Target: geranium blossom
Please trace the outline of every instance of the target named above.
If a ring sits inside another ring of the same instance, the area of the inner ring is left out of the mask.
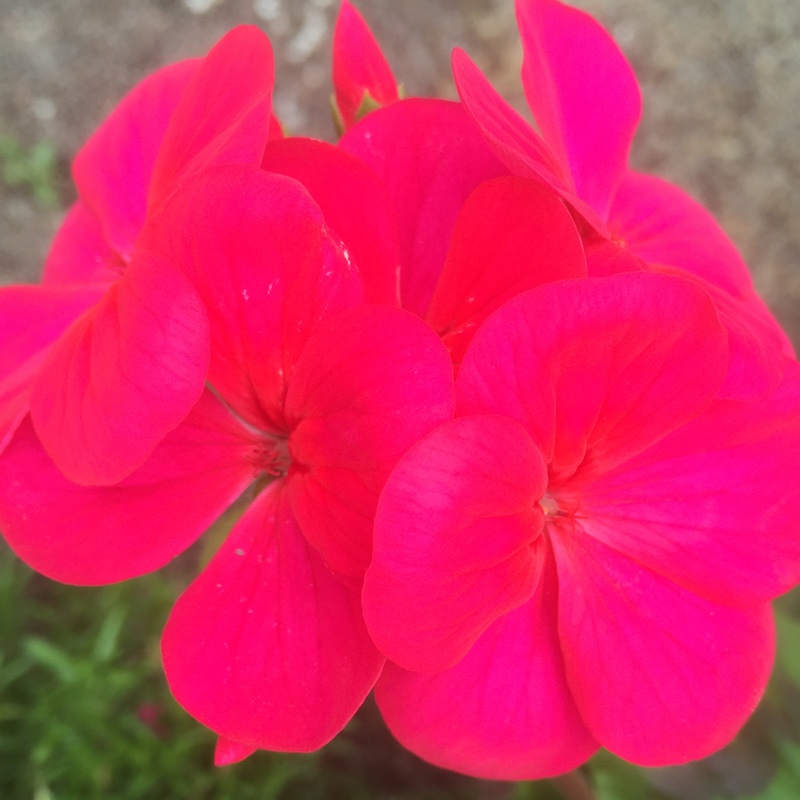
[[[479,329],[465,355],[456,382],[458,416],[411,449],[391,475],[378,504],[373,561],[365,580],[364,607],[369,630],[390,661],[376,688],[377,702],[391,730],[405,746],[436,764],[487,778],[539,778],[575,768],[600,745],[639,764],[658,765],[703,757],[728,742],[751,713],[766,684],[772,662],[773,628],[768,602],[800,579],[800,544],[794,528],[800,505],[796,449],[800,443],[800,375],[794,365],[770,398],[746,403],[718,397],[727,369],[727,337],[706,294],[688,280],[645,273],[549,283],[502,305]]]
[[[515,0],[524,53],[522,79],[527,99],[541,135],[499,96],[463,51],[454,51],[453,67],[460,98],[497,156],[513,173],[547,183],[564,198],[587,224],[585,235],[589,274],[594,275],[641,269],[676,269],[694,276],[712,295],[738,357],[723,392],[746,391],[748,397],[763,395],[779,384],[786,358],[794,358],[791,345],[752,287],[752,280],[740,255],[708,212],[674,185],[628,169],[628,154],[641,114],[641,97],[636,79],[623,54],[602,27],[586,13],[555,0]],[[748,373],[748,381],[741,381],[740,369]]]
[[[210,385],[187,418],[159,444],[143,465],[115,487],[80,487],[63,477],[44,451],[29,421],[23,423],[0,462],[0,526],[12,547],[32,566],[61,581],[94,584],[125,579],[162,566],[192,543],[249,486],[253,499],[207,568],[178,601],[164,634],[164,666],[175,696],[195,716],[222,736],[218,761],[236,760],[259,747],[281,750],[311,750],[323,745],[345,725],[372,687],[384,662],[364,628],[359,599],[360,582],[371,555],[372,520],[380,487],[403,451],[453,413],[453,371],[442,341],[421,321],[401,310],[363,304],[363,284],[354,262],[327,230],[322,213],[298,182],[251,167],[220,167],[199,174],[144,227],[143,240],[182,264],[207,309],[212,335]]]

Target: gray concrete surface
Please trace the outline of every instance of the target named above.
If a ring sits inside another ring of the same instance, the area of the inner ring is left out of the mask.
[[[759,287],[795,340],[800,342],[800,168],[800,137],[795,133],[800,112],[800,2],[796,0],[575,0],[574,4],[593,12],[614,34],[633,63],[643,87],[646,114],[634,152],[635,166],[657,173],[683,186],[713,210],[746,257]],[[338,0],[0,0],[0,134],[29,143],[52,141],[58,154],[63,203],[72,199],[65,172],[75,150],[129,86],[164,62],[202,53],[230,26],[244,21],[259,24],[271,35],[278,59],[277,111],[294,132],[333,138],[328,112],[330,37]],[[521,105],[518,73],[521,56],[510,0],[362,0],[356,3],[379,36],[396,72],[410,93],[455,96],[449,72],[449,52],[455,44],[466,48],[508,98]],[[60,213],[41,209],[24,188],[10,189],[0,183],[0,282],[35,279]]]

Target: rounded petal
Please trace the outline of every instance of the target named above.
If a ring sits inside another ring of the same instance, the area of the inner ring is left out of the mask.
[[[208,380],[230,406],[256,427],[285,433],[284,400],[292,370],[308,339],[320,321],[363,302],[363,283],[356,267],[348,261],[339,243],[328,233],[322,212],[298,181],[251,167],[229,166],[205,170],[189,181],[153,219],[143,234],[143,242],[156,251],[165,254],[185,271],[207,310],[211,328],[211,359]]]
[[[509,299],[530,288],[555,280],[586,276],[586,263],[580,238],[571,215],[557,195],[540,183],[516,177],[504,177],[483,182],[467,199],[458,216],[443,271],[426,317],[427,321],[443,338],[455,363],[459,363],[475,330],[490,313]]]
[[[343,728],[369,693],[381,670],[384,661],[369,639],[361,614],[358,593],[337,581],[299,531],[280,480],[266,488],[234,528],[214,559],[178,600],[166,625],[162,646],[165,671],[175,697],[193,716],[223,737],[247,746],[282,751],[311,751],[324,745]]]
[[[535,780],[570,771],[588,759],[599,746],[582,721],[567,686],[556,628],[556,591],[554,570],[551,562],[532,600],[494,622],[456,666],[438,674],[410,673],[388,663],[375,689],[376,700],[389,729],[403,746],[436,765],[482,778],[498,780]]]
[[[131,259],[134,245],[145,219],[148,193],[157,155],[169,123],[182,95],[199,64],[199,60],[187,60],[165,67],[139,83],[122,101],[77,154],[73,163],[73,175],[80,197],[100,223],[105,241],[125,264]]]
[[[0,343],[0,453],[5,448],[17,426],[28,412],[31,392],[50,347],[79,316],[102,296],[103,287],[82,285],[57,286],[13,285],[0,288],[0,323],[3,333]]]
[[[453,72],[459,95],[464,107],[483,135],[488,145],[497,157],[513,174],[548,184],[561,196],[600,234],[607,235],[608,230],[604,221],[590,205],[577,195],[571,174],[560,163],[550,150],[548,145],[527,121],[499,95],[479,69],[463,51],[456,47],[452,56]]]
[[[714,604],[676,586],[588,536],[577,525],[568,533],[552,537],[558,568],[559,601],[558,624],[568,683],[587,727],[604,747],[628,761],[647,766],[674,764],[704,757],[729,743],[755,708],[766,686],[774,657],[774,626],[769,604],[759,604],[745,611]]]
[[[155,163],[147,203],[150,210],[158,208],[179,185],[178,180],[184,181],[199,169],[216,164],[260,164],[270,133],[272,114],[272,92],[274,81],[274,61],[271,45],[266,35],[256,27],[241,25],[228,32],[211,50],[195,72],[171,118]]]
[[[343,241],[346,253],[354,259],[364,281],[367,298],[372,302],[397,304],[397,270],[400,259],[395,217],[385,190],[375,174],[361,161],[340,148],[320,141],[296,137],[289,137],[272,143],[267,147],[262,165],[265,170],[289,176],[302,183],[322,210],[327,224]]]
[[[668,579],[712,601],[742,608],[770,600],[800,583],[800,538],[797,534],[800,503],[800,367],[795,363],[781,386],[769,398],[753,402],[715,401],[703,414],[626,463],[575,490],[581,494],[583,526],[594,537]]]
[[[459,414],[499,413],[518,420],[528,429],[548,460],[551,485],[557,488],[578,471],[586,477],[608,470],[702,413],[723,380],[727,366],[727,339],[707,294],[689,281],[648,273],[625,273],[608,277],[550,283],[527,292],[503,306],[484,323],[467,351],[457,378],[457,408]]]
[[[543,137],[565,171],[571,174],[577,194],[606,221],[614,192],[626,169],[631,144],[641,116],[641,94],[634,74],[625,57],[608,33],[587,13],[556,0],[516,0],[516,9],[524,53],[522,80],[528,102]]]
[[[423,672],[438,671],[454,666],[495,620],[528,600],[538,584],[546,549],[540,537],[544,515],[539,503],[547,484],[546,465],[522,425],[507,418],[486,415],[461,418],[444,423],[402,457],[381,494],[375,522],[374,557],[366,574],[362,599],[368,628],[378,647],[392,661],[406,669]]]
[[[256,477],[251,454],[258,441],[207,391],[184,423],[163,439],[143,466],[119,484],[108,487],[84,487],[70,482],[62,475],[39,443],[29,419],[24,422],[0,461],[0,528],[13,550],[33,568],[51,578],[72,584],[97,585],[124,580],[158,569],[192,544],[228,507]]]
[[[408,99],[371,113],[341,139],[340,147],[361,159],[383,180],[396,214],[400,243],[400,269],[397,281],[398,302],[403,307],[424,317],[444,265],[449,242],[460,208],[473,189],[485,180],[508,173],[492,154],[480,134],[459,104],[440,100]]]
[[[160,440],[184,419],[201,395],[208,370],[209,350],[208,323],[204,308],[188,280],[172,263],[154,254],[139,252],[119,281],[111,286],[99,302],[74,323],[51,349],[39,375],[31,399],[31,412],[36,430],[46,450],[69,479],[85,485],[111,484],[120,481],[143,463]]]
[[[363,18],[348,0],[342,0],[333,33],[333,78],[336,104],[346,130],[351,127],[364,115],[362,110],[366,98],[378,107],[388,105],[399,100],[397,83],[389,65],[376,40]]]
[[[373,521],[379,494],[387,477],[402,456],[412,445],[453,414],[454,396],[452,368],[446,349],[433,331],[419,319],[402,310],[381,306],[365,306],[342,313],[319,327],[306,346],[294,370],[286,399],[286,418],[291,431],[289,446],[294,466],[288,478],[292,507],[305,536],[318,549],[330,568],[360,581],[371,557]]]

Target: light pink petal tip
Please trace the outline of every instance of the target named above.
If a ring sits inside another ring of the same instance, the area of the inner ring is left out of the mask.
[[[383,667],[383,660],[369,638],[361,615],[359,594],[336,580],[299,531],[280,481],[267,488],[237,524],[216,556],[176,603],[163,636],[164,668],[173,693],[190,714],[225,738],[251,747],[282,751],[310,751],[323,746],[344,727],[368,694]]]
[[[333,45],[333,79],[336,103],[346,130],[353,126],[363,114],[364,103],[367,96],[378,106],[385,106],[399,100],[397,84],[390,67],[375,38],[361,15],[347,0],[342,1],[334,30]]]

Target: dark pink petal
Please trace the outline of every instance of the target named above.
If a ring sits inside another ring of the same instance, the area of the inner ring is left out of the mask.
[[[145,461],[159,441],[182,421],[200,397],[207,374],[209,357],[208,322],[201,301],[185,276],[172,263],[154,254],[138,251],[121,279],[110,287],[101,300],[72,325],[51,349],[32,392],[31,411],[36,430],[49,454],[68,478],[82,484],[112,484],[124,478]]]
[[[322,212],[299,182],[252,167],[215,167],[198,174],[167,204],[143,234],[143,241],[184,268],[207,309],[212,333],[210,383],[239,414],[259,428],[285,432],[283,405],[291,370],[318,322],[363,301],[363,283],[355,266],[349,263],[339,243],[328,233]]]
[[[584,726],[567,686],[556,628],[557,601],[554,570],[551,562],[531,600],[493,623],[460,662],[447,671],[431,675],[406,672],[388,662],[374,693],[384,719],[395,737],[409,750],[439,766],[483,778],[505,780],[534,780],[572,770],[587,759],[599,746]],[[423,606],[419,613],[429,613]]]
[[[272,125],[272,92],[274,80],[274,63],[271,45],[266,35],[254,26],[239,26],[230,31],[212,48],[190,81],[171,120],[156,161],[148,199],[148,209],[155,209],[168,198],[177,187],[178,178],[184,181],[197,170],[215,164],[260,164]]]
[[[114,252],[126,263],[130,260],[136,239],[145,219],[148,192],[156,158],[170,120],[186,87],[199,64],[199,60],[188,60],[163,68],[138,84],[121,102],[78,153],[73,163],[73,175],[80,196],[100,223],[105,240]]]
[[[800,538],[797,534],[800,500],[800,368],[794,362],[782,385],[766,399],[752,402],[716,401],[698,418],[624,464],[581,488],[583,526],[591,535],[661,575],[710,600],[728,605],[745,607],[774,598],[800,582]]]
[[[218,767],[232,764],[240,762],[256,752],[258,748],[228,739],[222,737],[218,737],[214,757],[214,765]]]
[[[556,194],[540,183],[516,177],[504,177],[484,182],[470,196],[464,204],[458,217],[443,272],[426,317],[427,321],[443,338],[455,363],[459,363],[475,330],[489,314],[509,299],[526,290],[554,280],[586,276],[586,265],[582,244],[572,217]]]
[[[73,321],[102,296],[103,287],[82,285],[60,286],[15,285],[0,288],[0,326],[2,333],[0,340],[0,453],[4,449],[18,424],[27,413],[32,389],[50,346],[60,337]]]
[[[641,95],[635,76],[625,57],[606,31],[587,13],[555,0],[515,0],[524,54],[522,78],[528,102],[545,141],[557,158],[564,172],[571,173],[577,195],[596,211],[603,220],[607,219],[613,194],[626,169],[630,147],[641,116]]]
[[[210,564],[177,601],[165,629],[162,648],[166,674],[175,697],[193,716],[223,737],[253,747],[283,751],[309,751],[321,747],[344,727],[371,689],[383,666],[383,659],[370,641],[361,614],[358,593],[338,582],[303,537],[295,521],[281,480],[268,486],[240,520]]]
[[[517,419],[529,430],[550,464],[550,483],[556,488],[577,471],[587,477],[612,468],[700,414],[712,399],[727,369],[727,339],[707,294],[689,281],[651,273],[625,273],[608,277],[545,284],[505,304],[484,323],[466,353],[457,380],[457,408],[459,414],[498,413]]]
[[[336,105],[347,130],[359,120],[359,113],[366,95],[379,106],[388,105],[399,100],[397,84],[390,67],[375,38],[361,15],[347,0],[342,0],[334,31],[333,44],[333,78]]]
[[[453,52],[452,60],[455,82],[464,108],[481,131],[487,143],[499,160],[514,174],[544,183],[550,186],[559,194],[601,235],[607,235],[607,225],[590,205],[577,195],[572,176],[565,170],[533,127],[498,94],[478,68],[464,52],[457,48]]]
[[[378,496],[390,471],[411,446],[452,415],[454,402],[452,367],[446,350],[438,336],[419,319],[404,311],[383,306],[365,306],[343,313],[320,326],[306,346],[292,376],[286,400],[286,418],[292,432],[288,443],[294,464],[289,477],[289,491],[293,509],[304,535],[320,552],[330,568],[360,581],[370,560],[373,522]]]
[[[541,536],[544,515],[539,503],[547,484],[546,464],[521,424],[501,416],[464,417],[445,423],[409,451],[393,471],[381,495],[375,522],[374,558],[365,576],[363,602],[365,618],[374,642],[389,659],[405,669],[423,672],[440,671],[456,664],[495,620],[528,600],[536,588],[547,551]]]
[[[322,210],[327,224],[342,240],[348,256],[353,258],[363,278],[368,299],[373,302],[397,304],[397,270],[400,259],[395,217],[385,190],[375,174],[358,159],[338,147],[311,139],[292,137],[272,143],[267,147],[262,165],[264,169],[291,177],[302,183]]]
[[[760,604],[743,611],[711,603],[657,575],[588,536],[577,526],[567,534],[553,538],[558,568],[559,595],[558,624],[569,686],[586,724],[600,743],[618,756],[645,766],[681,763],[706,756],[728,743],[753,711],[766,686],[774,656],[774,627],[769,604]]]
[[[411,99],[400,102],[370,114],[343,137],[339,146],[366,162],[385,183],[397,217],[401,260],[398,282],[399,302],[403,307],[424,317],[444,264],[450,239],[460,208],[469,195],[482,181],[508,173],[488,148],[479,132],[459,104],[438,100]]]
[[[46,285],[85,283],[108,284],[119,278],[124,267],[124,261],[111,247],[106,240],[98,218],[93,214],[84,201],[78,200],[70,209],[56,234],[45,262],[41,282]]]
[[[12,548],[26,563],[49,577],[72,584],[96,585],[128,579],[160,568],[194,542],[256,477],[252,454],[258,443],[209,392],[205,392],[187,419],[160,443],[146,462],[124,481],[112,487],[83,487],[66,480],[40,445],[29,419],[24,421],[0,461],[0,528]]]

